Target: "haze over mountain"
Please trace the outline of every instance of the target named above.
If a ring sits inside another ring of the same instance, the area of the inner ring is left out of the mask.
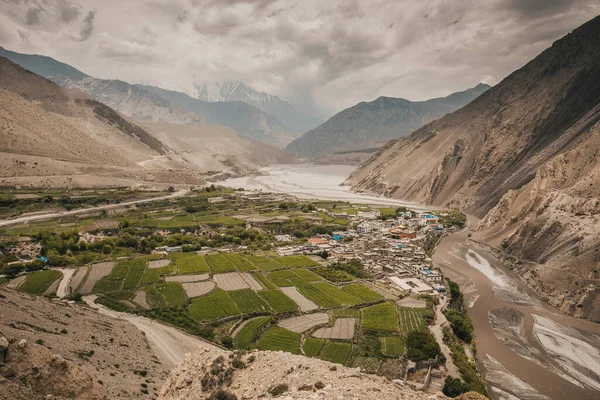
[[[600,321],[600,288],[596,285],[600,263],[600,225],[598,218],[600,211],[600,89],[600,17],[596,17],[556,42],[532,61],[512,74],[465,107],[420,129],[408,137],[397,139],[387,144],[350,177],[350,181],[356,189],[404,199],[457,208],[484,218],[481,228],[494,244],[504,243],[507,251],[534,264],[520,264],[515,267],[526,277],[531,277],[531,284],[557,306],[570,313]]]
[[[249,139],[228,128],[200,125],[148,124],[149,128],[134,123],[104,104],[79,91],[63,88],[48,80],[24,69],[5,58],[0,56],[0,155],[0,180],[1,184],[59,186],[132,185],[142,182],[198,184],[204,182],[204,172],[220,171],[222,177],[254,173],[260,164],[290,162],[293,157],[279,149]]]
[[[297,110],[293,105],[277,96],[255,90],[241,82],[235,81],[228,81],[228,82],[204,84],[195,86],[193,91],[188,94],[197,99],[208,102],[219,102],[240,101],[250,104],[275,117],[296,131],[303,133],[321,124],[323,120],[315,115],[308,115]]]
[[[0,54],[28,70],[45,77],[64,87],[80,90],[129,117],[139,120],[183,124],[206,124],[227,126],[250,138],[269,144],[273,144],[282,147],[298,136],[296,132],[274,117],[249,104],[239,101],[230,101],[209,103],[191,97],[183,93],[167,90],[152,86],[134,85],[122,81],[97,79],[86,74],[66,64],[57,61],[49,57],[16,53],[0,47]]]
[[[337,114],[318,127],[308,132],[288,145],[286,149],[297,156],[304,157],[316,157],[329,154],[359,152],[379,147],[392,138],[406,136],[422,126],[462,107],[487,90],[490,86],[483,84],[479,84],[473,88],[444,97],[420,102],[414,102],[401,98],[381,97],[371,102],[362,102]]]

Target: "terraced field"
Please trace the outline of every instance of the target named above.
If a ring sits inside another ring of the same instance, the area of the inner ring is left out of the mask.
[[[262,297],[276,313],[280,313],[297,310],[298,306],[292,299],[287,296],[282,292],[278,290],[265,290],[258,292],[258,295]]]
[[[278,257],[274,260],[286,267],[296,268],[318,266],[319,264],[304,256],[300,255],[292,255],[288,256]]]
[[[331,284],[326,282],[315,282],[312,284],[324,293],[331,298],[344,305],[354,305],[363,303],[362,299],[346,292]]]
[[[313,284],[307,282],[301,278],[297,277],[298,278],[289,278],[289,279],[301,294],[309,300],[313,302],[319,306],[319,307],[326,308],[338,306],[342,303],[329,296],[320,289]]]
[[[129,290],[137,288],[144,274],[148,261],[142,258],[137,259],[123,260],[119,261],[109,274],[98,281],[94,286],[93,292],[104,293],[110,293],[125,290]]]
[[[260,282],[263,287],[267,289],[277,289],[276,285],[266,278],[264,274],[260,272],[256,272],[252,273],[252,275],[256,280]]]
[[[396,313],[396,305],[391,302],[387,302],[378,304],[361,309],[362,314],[361,329],[370,330],[394,332],[398,332],[398,319]]]
[[[214,255],[209,255],[205,256],[205,260],[209,267],[212,273],[218,273],[231,271],[235,271],[238,269],[236,263],[231,261],[225,255],[221,254],[216,254]]]
[[[382,354],[392,357],[397,357],[401,356],[404,352],[404,343],[400,337],[396,336],[392,336],[390,337],[380,337],[381,348]]]
[[[237,305],[229,295],[228,292],[221,289],[216,289],[214,292],[206,296],[194,299],[188,307],[189,312],[191,317],[197,321],[209,321],[222,318],[228,316],[239,315],[240,311]]]
[[[318,356],[321,350],[325,343],[325,340],[317,339],[311,337],[307,337],[303,345],[303,350],[306,356],[313,357],[314,357]]]
[[[175,256],[175,263],[179,274],[206,273],[210,272],[210,269],[204,257],[194,254],[183,253],[183,254]]]
[[[270,317],[262,316],[250,320],[246,322],[244,326],[234,335],[234,346],[239,349],[250,349],[253,338],[260,328],[266,324],[270,319]]]
[[[271,309],[267,302],[261,297],[257,295],[257,293],[250,289],[242,289],[240,290],[230,291],[229,294],[231,298],[235,303],[240,311],[244,314],[258,312],[262,312],[271,311]]]
[[[299,268],[295,270],[295,273],[303,279],[309,282],[319,281],[322,280],[322,277],[304,268]]]
[[[421,330],[426,329],[426,324],[422,316],[429,311],[426,309],[399,307],[398,312],[400,319],[400,328],[402,333],[406,335],[412,331],[417,330]]]
[[[56,281],[62,277],[61,272],[54,270],[46,270],[42,271],[37,271],[27,276],[23,283],[19,286],[19,290],[29,293],[37,295],[43,295],[46,290]]]
[[[278,326],[297,333],[301,333],[314,327],[320,325],[327,324],[329,321],[329,317],[327,313],[313,313],[289,318],[279,321]]]
[[[177,306],[182,305],[187,302],[186,294],[181,284],[176,282],[169,282],[165,283],[156,285],[156,288],[159,294],[163,296],[168,306]]]
[[[327,342],[324,346],[320,353],[319,358],[335,363],[344,364],[348,359],[352,350],[352,345],[348,343],[332,342]]]
[[[279,327],[270,327],[261,336],[257,343],[259,349],[264,350],[283,351],[287,351],[294,354],[300,354],[300,347],[301,335]]]
[[[361,284],[351,284],[344,286],[340,289],[347,293],[357,297],[361,299],[366,302],[376,301],[383,298],[382,295]]]
[[[290,278],[297,278],[298,276],[294,271],[290,270],[280,270],[276,271],[268,273],[268,279],[272,282],[279,287],[293,286],[293,284],[290,280]]]

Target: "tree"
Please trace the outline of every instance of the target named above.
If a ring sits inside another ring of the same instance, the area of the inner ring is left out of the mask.
[[[323,250],[323,251],[319,253],[319,256],[324,259],[327,259],[329,255],[327,251],[325,250]]]
[[[443,393],[447,396],[453,398],[458,396],[468,391],[469,391],[469,385],[463,381],[459,378],[454,378],[449,376],[446,377],[443,389]]]
[[[104,254],[111,254],[112,252],[112,247],[110,245],[106,244],[104,245],[102,250]]]
[[[407,336],[406,342],[407,350],[407,357],[413,361],[424,361],[436,358],[441,355],[441,349],[434,336],[427,330],[417,330],[415,331],[411,331]]]
[[[168,192],[172,193],[175,192],[175,189],[172,185],[168,187]]]
[[[451,324],[453,330],[456,336],[467,343],[471,343],[473,337],[473,333],[474,329],[470,318],[466,312],[449,309],[445,314],[446,317]]]

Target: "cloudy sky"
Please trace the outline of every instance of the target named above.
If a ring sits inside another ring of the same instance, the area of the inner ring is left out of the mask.
[[[15,51],[48,55],[99,78],[117,78],[133,83],[145,83],[170,88],[191,89],[194,83],[240,80],[260,90],[276,94],[303,108],[315,105],[327,116],[357,102],[372,100],[381,95],[420,100],[444,95],[476,85],[480,81],[493,84],[524,64],[561,36],[600,13],[600,0],[250,0],[0,0],[0,45]]]

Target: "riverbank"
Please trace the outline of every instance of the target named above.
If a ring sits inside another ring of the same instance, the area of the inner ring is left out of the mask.
[[[600,381],[600,367],[588,354],[597,344],[600,326],[590,322],[569,317],[546,305],[522,282],[502,265],[500,261],[483,246],[477,243],[477,235],[472,231],[477,221],[470,217],[464,230],[447,236],[439,243],[433,256],[434,265],[442,270],[447,276],[460,284],[475,328],[478,365],[490,388],[490,393],[496,398],[507,398],[554,399],[596,399],[600,394],[597,386]],[[548,330],[552,330],[557,340],[553,346],[548,340]],[[570,353],[560,352],[558,343],[569,347]]]

